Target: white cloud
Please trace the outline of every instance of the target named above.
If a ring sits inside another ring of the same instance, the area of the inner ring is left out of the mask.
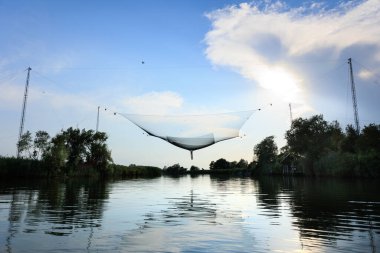
[[[82,96],[79,94],[69,94],[49,92],[42,91],[38,89],[34,88],[35,89],[29,89],[28,96],[28,104],[38,102],[43,103],[47,106],[50,106],[59,109],[66,108],[85,109],[96,108],[96,105],[90,101],[86,96]],[[0,108],[6,107],[10,108],[17,109],[21,108],[21,103],[24,96],[24,87],[8,85],[1,85],[0,87],[4,92],[0,93],[0,101],[1,105]]]
[[[174,109],[180,109],[183,103],[183,98],[179,94],[170,91],[158,92],[153,91],[139,96],[131,97],[124,99],[123,103],[127,108],[128,112],[138,113],[145,114],[165,114],[169,112]]]
[[[0,85],[1,92],[0,93],[0,108],[4,109],[5,107],[9,108],[20,107],[21,109],[21,105],[22,97],[24,92],[22,88],[23,87],[11,85],[6,83],[7,84],[4,84]]]
[[[36,69],[41,70],[44,75],[47,74],[51,75],[52,74],[58,74],[62,72],[67,69],[69,69],[75,67],[79,60],[78,59],[78,53],[75,53],[70,51],[67,51],[63,52],[56,53],[58,52],[56,52],[52,54],[48,54],[42,59],[38,60],[40,61],[35,68]]]
[[[273,91],[273,94],[289,102],[305,104],[305,108],[309,108],[304,87],[307,81],[300,70],[303,65],[293,60],[306,55],[312,55],[321,50],[327,50],[331,52],[326,60],[335,59],[344,50],[352,46],[363,45],[372,45],[375,50],[380,51],[380,0],[370,0],[362,2],[352,2],[340,5],[334,9],[326,10],[323,4],[310,4],[310,6],[290,9],[283,3],[279,1],[272,3],[267,1],[256,4],[243,3],[237,6],[231,6],[206,14],[212,22],[212,29],[206,34],[205,41],[207,45],[206,55],[213,64],[229,67],[241,74],[245,78],[255,81],[263,88]],[[361,72],[363,78],[368,77],[368,73]],[[375,52],[374,56],[380,54],[380,52]]]
[[[50,108],[56,110],[66,110],[81,111],[86,112],[94,110],[98,105],[92,100],[88,94],[84,95],[80,94],[72,94],[60,91],[46,91],[42,90],[34,85],[33,87],[29,86],[28,92],[27,103],[28,107],[33,106],[38,106],[42,108]],[[15,110],[21,110],[22,103],[24,96],[25,86],[17,84],[17,85],[13,82],[7,82],[0,85],[1,92],[0,93],[0,109]],[[24,82],[26,80],[21,80]]]
[[[359,77],[364,80],[367,80],[373,77],[374,76],[373,72],[371,72],[365,69],[361,69],[358,74]]]

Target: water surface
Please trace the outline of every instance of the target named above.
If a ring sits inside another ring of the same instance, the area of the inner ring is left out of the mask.
[[[189,176],[177,178],[163,177],[152,179],[140,179],[119,181],[73,180],[64,182],[52,181],[28,181],[0,182],[0,252],[135,252],[380,252],[380,205],[379,182],[366,180],[362,181],[333,180],[323,179],[316,180],[297,178],[269,178],[258,180],[247,178],[216,178],[206,175],[193,178]]]

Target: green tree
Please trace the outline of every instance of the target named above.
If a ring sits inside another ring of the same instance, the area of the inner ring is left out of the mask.
[[[339,123],[335,120],[330,123],[328,123],[328,131],[329,139],[328,148],[331,150],[335,151],[339,151],[341,144],[345,137],[343,133]]]
[[[380,177],[380,125],[371,124],[363,128],[358,140],[357,143],[358,150],[357,155],[359,163],[360,175],[368,177]]]
[[[113,160],[112,161],[111,153],[108,149],[106,143],[105,143],[108,137],[107,136],[104,132],[97,132],[90,137],[91,141],[87,144],[86,148],[87,152],[86,157],[87,155],[86,163],[87,163],[95,167],[99,171],[103,173],[105,173],[108,166]]]
[[[34,144],[34,148],[38,150],[38,152],[39,156],[43,157],[47,150],[49,146],[49,141],[50,137],[48,133],[45,131],[37,131],[35,135]]]
[[[66,168],[66,163],[68,158],[69,152],[67,147],[66,144],[65,136],[62,134],[58,134],[51,140],[51,144],[47,149],[44,155],[44,159],[46,162],[49,169],[49,173],[60,173],[62,169]]]
[[[96,169],[101,173],[105,173],[108,168],[108,165],[112,162],[111,153],[108,149],[106,142],[107,138],[108,138],[106,134],[102,132],[95,132],[92,130],[84,130],[70,128],[58,134],[52,139],[51,144],[48,150],[47,160],[56,168],[60,168],[65,167],[67,173],[71,170],[76,170],[84,166],[90,166]]]
[[[369,124],[371,125],[366,126],[362,129],[361,134],[359,137],[358,145],[360,150],[366,152],[372,150],[378,152],[380,152],[380,125],[373,124]]]
[[[79,164],[83,164],[84,163],[86,151],[85,146],[88,141],[89,143],[89,140],[87,132],[83,129],[82,132],[78,129],[74,129],[71,127],[61,133],[64,136],[65,142],[66,147],[69,152],[68,157],[67,166],[73,168],[77,168]]]
[[[22,156],[22,153],[28,153],[28,157],[31,157],[31,153],[30,150],[32,146],[32,136],[30,132],[28,131],[23,134],[22,134],[20,139],[17,144],[18,149],[18,153]]]
[[[249,165],[248,161],[244,160],[245,159],[240,159],[240,160],[236,165],[237,168],[246,169],[247,169]]]
[[[338,150],[340,143],[343,139],[343,135],[339,125],[336,121],[329,123],[323,119],[323,115],[315,115],[308,119],[299,118],[293,121],[292,124],[291,129],[286,132],[285,136],[290,152],[305,158],[304,159],[306,168],[312,175],[316,175],[314,168],[314,163],[326,152],[330,150]]]
[[[286,132],[285,137],[290,148],[290,150],[294,152],[304,156],[308,154],[315,158],[319,156],[327,145],[328,137],[327,133],[328,129],[328,123],[324,120],[322,115],[317,115],[308,119],[298,118],[292,122],[291,129]]]
[[[187,169],[181,166],[177,163],[178,164],[175,164],[166,168],[164,171],[165,171],[165,173],[176,176],[183,174],[185,174],[187,170]]]
[[[190,173],[196,173],[200,171],[200,168],[196,166],[192,165],[190,168]]]
[[[300,158],[298,155],[293,152],[291,152],[289,146],[285,145],[287,146],[282,147],[278,156],[277,157],[279,162],[282,167],[286,166],[286,170],[285,173],[291,173],[296,172],[297,164],[297,162]]]
[[[257,165],[258,169],[257,173],[261,174],[262,173],[266,173],[271,172],[276,163],[277,158],[278,148],[275,142],[274,141],[274,136],[271,136],[267,137],[262,141],[254,147],[254,154],[256,155],[257,159]]]
[[[222,158],[214,162],[212,162],[212,167],[210,163],[210,170],[216,170],[231,169],[230,164],[226,159]]]
[[[346,128],[346,130],[344,138],[341,143],[341,150],[345,152],[354,153],[357,151],[357,144],[359,137],[359,135],[352,125],[348,125]]]
[[[214,170],[214,166],[215,162],[213,161],[211,161],[209,165],[209,169],[212,170]]]

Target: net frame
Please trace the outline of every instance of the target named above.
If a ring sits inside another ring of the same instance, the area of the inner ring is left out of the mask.
[[[126,113],[117,113],[125,118],[151,136],[161,139],[177,147],[190,151],[192,161],[193,159],[193,151],[205,148],[219,142],[239,137],[241,127],[244,125],[254,112],[262,110],[260,109],[253,110],[233,112],[212,114],[173,115],[134,114]]]

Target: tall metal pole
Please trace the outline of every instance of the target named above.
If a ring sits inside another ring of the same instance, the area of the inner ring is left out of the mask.
[[[292,110],[291,103],[289,103],[290,117],[290,121],[292,125],[293,119]]]
[[[355,86],[353,74],[352,63],[352,59],[350,58],[349,57],[348,61],[350,73],[351,89],[352,95],[353,107],[355,123],[356,130],[357,134],[360,134],[360,129],[358,112],[357,103]]]
[[[23,134],[24,123],[25,121],[25,116],[27,100],[29,83],[30,75],[30,71],[32,70],[29,66],[27,69],[28,72],[27,73],[26,83],[25,87],[24,96],[22,110],[20,126],[19,131],[19,136],[17,144],[17,157],[20,157],[20,150],[19,143]]]
[[[98,132],[99,122],[99,112],[100,106],[98,106],[97,113],[97,119],[96,128],[96,132]]]

